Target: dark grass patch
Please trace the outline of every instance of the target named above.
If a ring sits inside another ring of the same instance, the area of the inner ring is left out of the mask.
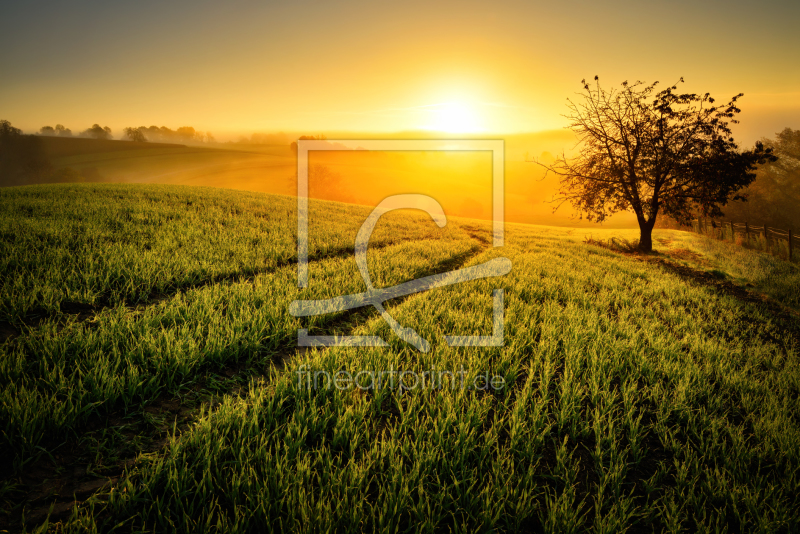
[[[6,466],[0,474],[0,482],[8,488],[0,498],[3,503],[3,512],[0,516],[0,531],[30,528],[43,523],[46,518],[53,524],[67,519],[75,506],[80,506],[90,497],[98,495],[103,499],[137,462],[140,455],[157,454],[163,450],[170,438],[177,437],[192,427],[201,405],[213,409],[224,395],[241,396],[253,380],[260,377],[262,386],[270,375],[269,369],[259,364],[246,365],[235,363],[215,372],[200,375],[193,385],[177,397],[165,395],[149,400],[133,411],[110,410],[104,415],[95,415],[83,424],[75,427],[73,434],[62,441],[46,440],[39,445],[40,454],[30,457],[22,471],[15,473]],[[295,355],[290,351],[274,354],[269,363],[278,371]],[[299,347],[297,353],[305,352],[307,348]]]

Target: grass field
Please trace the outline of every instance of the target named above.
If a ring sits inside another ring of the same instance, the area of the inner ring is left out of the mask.
[[[591,243],[636,238],[635,231],[576,229],[508,224],[505,247],[493,250],[489,222],[452,218],[442,230],[415,211],[384,215],[370,242],[369,270],[376,286],[387,286],[505,256],[514,263],[506,277],[470,282],[386,302],[387,311],[403,326],[415,328],[432,346],[423,354],[399,340],[373,310],[299,319],[287,313],[292,300],[325,298],[365,290],[352,253],[353,240],[369,208],[319,201],[311,203],[308,289],[296,288],[296,206],[293,198],[229,190],[158,185],[78,184],[1,189],[0,444],[0,530],[258,532],[270,530],[380,532],[800,532],[800,368],[798,364],[800,268],[768,256],[683,231],[655,231],[656,254],[643,256]],[[492,289],[505,290],[505,347],[450,348],[445,335],[489,335],[492,330]],[[320,334],[381,335],[389,347],[298,350],[297,328]],[[446,377],[434,388],[403,381],[373,388],[360,372],[387,370]],[[357,377],[351,387],[309,387],[308,380],[324,372]],[[453,386],[482,384],[481,376],[499,377],[497,388]]]

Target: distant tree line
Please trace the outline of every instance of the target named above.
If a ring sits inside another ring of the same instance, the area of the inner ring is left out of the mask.
[[[748,201],[735,201],[725,208],[723,220],[738,222],[751,222],[758,225],[765,225],[777,228],[800,230],[800,131],[787,128],[777,134],[775,139],[762,138],[763,145],[771,148],[778,157],[778,161],[767,163],[758,170],[756,180],[742,192]]]
[[[759,167],[756,173],[756,179],[739,193],[747,200],[735,200],[722,207],[723,215],[716,220],[728,222],[749,222],[755,225],[800,231],[800,165],[800,130],[786,128],[777,134],[775,139],[762,138],[763,145],[772,149],[778,160],[769,162]],[[665,218],[659,228],[679,228],[680,226],[674,219]],[[701,213],[696,213],[694,217],[702,217]]]
[[[76,135],[62,124],[58,124],[54,127],[44,126],[34,135],[27,135],[7,121],[3,119],[0,123],[0,186],[8,186],[47,183],[99,182],[103,180],[96,168],[83,168],[79,170],[71,168],[54,168],[44,149],[43,136],[70,137],[83,137],[104,140],[114,139],[110,127],[95,124]],[[209,132],[200,132],[189,126],[173,130],[166,127],[149,126],[151,127],[124,128],[124,138],[138,142],[154,141],[178,143],[193,142],[215,142],[214,136]]]
[[[44,126],[40,129],[39,134],[46,136],[52,136],[71,137],[72,133],[71,129],[67,128],[61,124],[56,124],[55,128],[48,126]]]
[[[216,138],[209,132],[199,131],[190,126],[184,126],[173,130],[165,126],[158,127],[154,125],[147,127],[143,126],[135,127],[127,127],[123,129],[123,139],[139,142],[163,142],[168,143],[207,142],[214,142]],[[105,140],[113,139],[111,127],[94,124],[76,135],[82,137]],[[73,131],[61,124],[54,126],[42,126],[37,134],[44,136],[73,137]]]
[[[112,131],[108,126],[102,127],[96,123],[78,134],[79,137],[82,137],[107,140],[113,138]],[[58,124],[54,127],[46,126],[41,127],[38,133],[39,135],[46,136],[73,137],[72,130],[60,124]]]
[[[215,139],[211,132],[204,132],[196,130],[190,126],[184,126],[173,130],[165,126],[158,127],[154,125],[147,127],[143,126],[137,127],[127,127],[123,130],[126,138],[131,141],[142,142],[149,142],[181,143],[192,142],[215,142]]]

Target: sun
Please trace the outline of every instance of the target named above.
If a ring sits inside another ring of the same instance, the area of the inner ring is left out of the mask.
[[[431,106],[431,110],[433,122],[429,128],[433,130],[456,133],[463,133],[476,132],[480,130],[477,116],[473,109],[466,104],[455,102],[449,102]]]

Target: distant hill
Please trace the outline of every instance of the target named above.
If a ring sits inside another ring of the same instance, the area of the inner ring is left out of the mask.
[[[267,152],[241,149],[233,150],[225,148],[182,144],[36,136],[54,169],[54,182],[140,182],[221,187],[284,194],[292,191],[290,180],[296,164],[288,146],[279,151],[276,146]]]
[[[50,158],[57,158],[94,153],[123,151],[141,149],[149,150],[167,148],[185,148],[186,145],[170,143],[137,142],[117,140],[104,140],[75,137],[63,137],[39,136],[46,154]]]

